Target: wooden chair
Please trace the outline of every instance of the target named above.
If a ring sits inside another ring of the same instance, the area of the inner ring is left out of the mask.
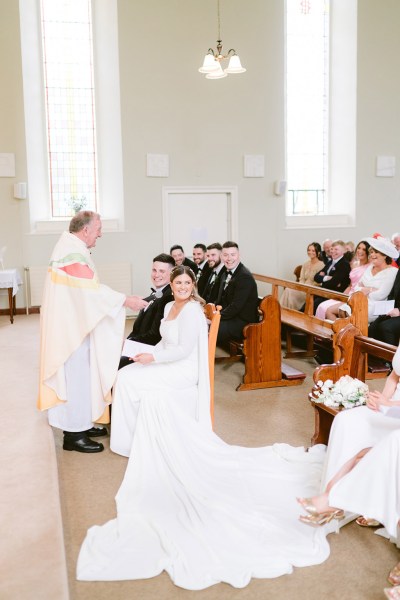
[[[303,265],[300,265],[296,266],[293,272],[296,278],[296,282],[298,282],[300,281],[300,277],[302,266]]]
[[[208,356],[209,364],[210,386],[210,410],[212,425],[214,425],[214,375],[215,363],[216,343],[221,316],[220,314],[221,306],[216,306],[210,303],[205,305],[204,310],[205,316],[210,322],[208,341]]]

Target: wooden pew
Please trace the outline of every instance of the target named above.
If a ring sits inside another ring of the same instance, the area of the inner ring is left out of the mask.
[[[304,312],[284,307],[281,308],[281,322],[287,326],[286,349],[285,358],[300,357],[315,357],[314,342],[314,336],[332,341],[334,360],[338,360],[339,356],[337,345],[337,336],[340,330],[350,323],[359,329],[362,335],[366,335],[368,331],[368,302],[366,296],[359,291],[351,296],[319,287],[263,275],[259,274],[252,274],[256,280],[270,285],[272,296],[278,300],[280,295],[280,289],[288,288],[303,292],[305,296],[305,308]],[[313,313],[314,300],[315,296],[336,300],[347,304],[351,307],[352,313],[349,317],[337,319],[333,322],[317,318]],[[292,346],[291,333],[294,328],[307,334],[307,349],[302,351],[293,351]]]
[[[349,324],[338,335],[337,343],[341,355],[340,359],[332,364],[319,366],[313,373],[314,385],[309,397],[314,408],[315,422],[314,434],[311,440],[312,445],[320,443],[324,444],[328,443],[330,429],[334,418],[340,410],[313,402],[317,388],[317,382],[329,379],[335,382],[342,376],[347,374],[365,382],[367,355],[374,356],[391,363],[397,347],[361,335],[358,329]]]
[[[230,342],[230,357],[217,357],[215,362],[232,362],[232,360],[244,360],[245,370],[243,381],[236,389],[238,391],[251,390],[274,387],[299,385],[303,382],[306,376],[303,372],[297,370],[281,362],[281,323],[279,302],[271,296],[266,296],[261,300],[259,308],[262,317],[259,323],[248,324],[243,331],[244,338],[243,343]]]
[[[238,386],[237,391],[274,387],[300,385],[307,375],[283,363],[281,359],[281,308],[278,301],[271,296],[267,296],[262,299],[259,308],[263,316],[259,323],[249,324],[243,330],[244,339],[243,344],[243,352],[245,363],[245,372],[242,384]]]

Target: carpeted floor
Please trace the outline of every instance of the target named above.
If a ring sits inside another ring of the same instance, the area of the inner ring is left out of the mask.
[[[87,528],[94,524],[101,524],[115,516],[114,497],[122,479],[127,459],[111,453],[106,439],[106,450],[97,456],[62,451],[60,432],[54,432],[55,453],[50,430],[43,415],[34,409],[36,393],[38,316],[27,317],[19,315],[11,326],[5,317],[0,317],[0,347],[5,358],[0,365],[0,373],[3,384],[3,412],[2,459],[3,463],[1,493],[5,509],[1,510],[2,526],[1,550],[6,558],[1,574],[0,595],[1,600],[39,599],[62,600],[67,597],[65,582],[65,570],[58,505],[56,472],[54,466],[55,454],[57,459],[70,600],[125,600],[129,598],[153,600],[262,600],[266,599],[305,600],[336,599],[373,600],[382,598],[388,571],[399,558],[397,549],[386,540],[352,523],[342,528],[339,535],[330,535],[331,556],[323,565],[293,570],[294,574],[271,580],[253,580],[247,588],[237,590],[223,583],[203,591],[192,592],[175,587],[166,574],[147,580],[120,582],[76,582],[75,577],[76,558]],[[247,392],[235,392],[244,367],[240,364],[216,365],[216,431],[226,442],[250,446],[263,445],[278,441],[284,441],[294,445],[308,445],[313,431],[313,412],[307,400],[314,361],[287,361],[308,373],[308,377],[302,386]],[[374,387],[381,387],[381,382],[369,382]],[[27,444],[22,441],[29,432]],[[41,491],[41,497],[36,496],[38,487]]]

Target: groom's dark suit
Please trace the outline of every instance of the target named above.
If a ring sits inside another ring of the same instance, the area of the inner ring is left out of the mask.
[[[226,267],[220,271],[221,281],[219,293],[215,303],[222,306],[220,323],[217,341],[218,344],[223,344],[233,339],[239,340],[243,340],[243,327],[249,323],[259,321],[258,310],[258,295],[256,283],[250,271],[240,262],[232,274],[229,284],[225,285],[228,273]]]
[[[134,323],[133,328],[127,339],[152,345],[156,345],[161,339],[160,330],[160,324],[164,314],[164,307],[168,302],[173,301],[173,297],[169,283],[163,288],[161,297],[156,297],[155,291],[144,299],[149,302],[148,306],[140,311]],[[120,369],[132,363],[128,357],[121,356],[119,367]]]

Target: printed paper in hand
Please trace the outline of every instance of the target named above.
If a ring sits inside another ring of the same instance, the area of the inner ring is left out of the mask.
[[[374,316],[385,315],[389,312],[394,308],[394,300],[388,300],[384,301],[375,301],[374,306]]]
[[[132,340],[126,339],[123,348],[122,352],[122,356],[133,357],[140,353],[153,353],[154,349],[154,346],[138,342]]]

